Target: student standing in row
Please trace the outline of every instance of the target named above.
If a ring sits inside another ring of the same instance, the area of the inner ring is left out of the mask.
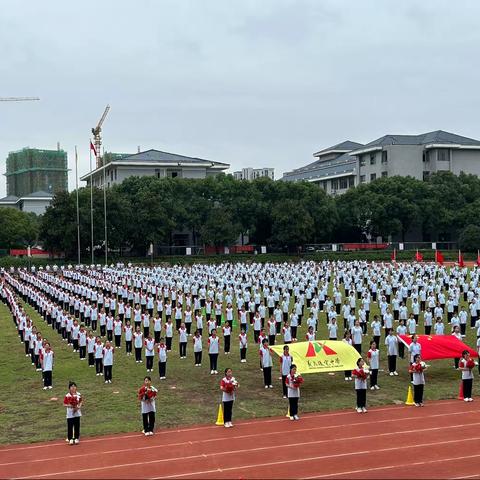
[[[272,381],[272,358],[271,353],[267,339],[263,339],[261,347],[259,351],[263,373],[264,379],[264,385],[265,389],[269,388],[273,388]]]
[[[105,346],[103,350],[103,361],[104,377],[105,383],[112,383],[113,358],[114,354],[114,349],[109,341],[106,341]]]
[[[167,354],[168,350],[163,338],[160,338],[160,342],[157,347],[158,357],[159,374],[160,380],[162,380],[166,379]]]
[[[145,340],[145,350],[146,366],[147,372],[152,372],[153,370],[153,366],[155,351],[155,342],[150,333],[147,338]]]
[[[202,337],[200,333],[199,329],[197,329],[194,334],[193,339],[193,346],[195,361],[195,367],[199,367],[201,366],[202,358],[202,352],[203,348],[202,341]]]
[[[287,377],[290,373],[290,368],[293,363],[293,358],[289,352],[289,346],[285,345],[283,349],[283,353],[280,358],[280,372],[282,377],[283,399],[287,398],[288,390],[286,381]]]
[[[104,346],[101,340],[98,336],[96,340],[94,354],[95,358],[96,376],[101,376],[103,372],[103,352]]]
[[[370,363],[370,390],[377,390],[381,388],[378,385],[379,356],[379,351],[377,348],[376,342],[374,340],[370,342],[370,348],[367,355]]]
[[[140,326],[136,326],[136,330],[133,334],[134,342],[135,353],[135,357],[136,363],[141,363],[142,361],[142,349],[144,341],[143,340],[143,334],[140,329]]]
[[[218,374],[217,368],[217,364],[219,352],[219,339],[216,333],[216,329],[213,329],[210,336],[208,340],[209,355],[210,361],[210,374]]]
[[[242,363],[246,363],[246,355],[248,346],[248,342],[247,335],[245,329],[242,329],[239,338],[240,362]]]
[[[51,349],[50,345],[47,341],[41,354],[41,360],[43,380],[44,385],[42,390],[52,389],[52,380],[54,360],[54,353]]]
[[[385,343],[387,350],[387,355],[389,375],[392,376],[398,376],[396,369],[396,364],[398,353],[398,339],[393,333],[391,329],[390,329],[386,338],[385,339]]]
[[[357,399],[356,404],[356,411],[359,413],[367,413],[366,404],[366,400],[367,380],[369,372],[364,367],[365,362],[361,357],[357,361],[357,368],[352,371],[352,375],[355,380],[355,387]]]
[[[463,396],[465,402],[469,402],[473,401],[472,397],[473,375],[473,371],[472,371],[475,366],[475,362],[470,358],[470,354],[468,350],[464,350],[462,353],[462,357],[459,362],[459,368],[461,371],[461,375],[463,387]]]
[[[409,371],[412,376],[412,380],[414,391],[414,402],[416,407],[424,407],[423,398],[425,381],[424,372],[427,367],[421,360],[421,354],[415,354],[413,358],[413,362],[410,366]]]

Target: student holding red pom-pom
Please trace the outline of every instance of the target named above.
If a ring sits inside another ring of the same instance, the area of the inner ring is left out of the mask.
[[[357,361],[357,368],[352,371],[352,375],[355,380],[355,387],[357,399],[356,405],[357,403],[356,411],[359,413],[367,413],[366,405],[366,401],[367,379],[370,371],[366,368],[364,368],[365,363],[363,359],[359,358]]]
[[[425,381],[424,372],[428,366],[421,360],[420,354],[416,354],[413,359],[413,362],[410,366],[409,371],[412,375],[413,379],[414,397],[415,406],[419,407],[424,407],[423,400],[424,389]]]
[[[463,394],[465,402],[469,402],[473,401],[472,397],[473,375],[472,371],[475,366],[475,362],[470,358],[470,354],[468,350],[464,350],[462,353],[462,357],[459,362],[459,368],[462,372]]]
[[[143,429],[142,433],[146,436],[153,435],[155,422],[155,416],[156,408],[155,401],[157,394],[157,389],[151,385],[151,376],[146,376],[144,379],[144,383],[138,392],[138,398],[141,403],[141,410],[143,422]]]
[[[299,420],[298,411],[298,403],[300,395],[300,387],[303,383],[303,379],[301,375],[297,374],[297,368],[295,364],[290,365],[290,372],[285,379],[285,383],[287,387],[287,394],[289,402],[289,410],[290,420]]]
[[[67,440],[70,445],[77,444],[79,443],[80,435],[80,417],[82,416],[81,409],[83,403],[83,399],[81,395],[77,390],[77,386],[75,382],[69,382],[69,390],[64,399],[64,405],[67,409]]]
[[[220,383],[220,388],[222,392],[222,398],[224,418],[224,424],[225,428],[229,428],[233,427],[232,418],[233,404],[235,400],[235,392],[239,385],[235,378],[233,377],[231,368],[226,368],[224,377]]]

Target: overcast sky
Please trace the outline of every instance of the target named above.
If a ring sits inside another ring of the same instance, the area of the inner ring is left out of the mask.
[[[138,146],[230,163],[233,170],[244,166],[275,167],[276,176],[311,161],[313,152],[347,139],[365,143],[387,133],[418,133],[442,129],[479,139],[480,1],[423,1],[227,0],[33,1],[0,0],[0,96],[40,96],[41,102],[15,103],[0,102],[0,171],[4,173],[7,153],[25,147],[56,148],[57,141],[68,151],[70,169],[69,186],[74,188],[74,145],[79,145],[79,174],[89,170],[88,147],[89,135],[108,102],[112,108],[104,126],[104,146],[107,151],[136,153]],[[0,197],[5,194],[5,176],[0,180]]]

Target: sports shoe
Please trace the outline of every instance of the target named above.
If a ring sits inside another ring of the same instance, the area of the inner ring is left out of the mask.
[[[213,375],[214,374],[214,370],[211,370],[210,374]]]
[[[356,408],[357,413],[362,413],[363,412],[362,408]]]
[[[352,381],[353,380],[352,377],[349,377],[349,381]]]
[[[394,376],[394,372],[390,372],[389,374],[390,376]]]
[[[362,411],[363,413],[367,413],[367,409],[364,407],[363,406]]]
[[[375,385],[375,389],[378,390],[381,388],[377,385]]]
[[[45,386],[44,385],[43,390],[47,390],[48,388],[49,387]],[[465,399],[465,401],[468,401],[468,399]]]
[[[299,416],[298,415],[294,415],[294,419],[297,420],[299,420]]]
[[[213,371],[215,372],[213,373],[218,374],[218,371],[216,370]]]
[[[75,444],[79,444],[79,439],[75,439],[74,442]]]
[[[69,445],[74,445],[74,440],[72,439],[70,440],[69,441]]]
[[[268,389],[269,388],[268,385],[264,385],[266,386],[263,388]]]
[[[288,397],[284,395],[283,394],[283,399],[286,399]]]
[[[273,389],[273,385],[271,385],[267,386],[271,389]]]
[[[371,386],[370,389],[371,390],[375,390],[375,386]]]
[[[290,416],[290,419],[291,421],[295,420],[294,416]]]
[[[398,376],[399,375],[397,371],[395,371],[393,372],[395,376]]]

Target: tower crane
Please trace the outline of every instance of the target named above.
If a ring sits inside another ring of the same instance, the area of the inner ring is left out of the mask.
[[[100,168],[102,165],[102,160],[101,149],[102,141],[101,137],[102,125],[110,109],[110,105],[107,105],[102,116],[99,121],[96,127],[92,128],[92,132],[94,139],[94,144],[96,151],[96,168]]]
[[[38,97],[0,97],[0,101],[4,102],[8,102],[27,101],[37,101],[41,99]]]

